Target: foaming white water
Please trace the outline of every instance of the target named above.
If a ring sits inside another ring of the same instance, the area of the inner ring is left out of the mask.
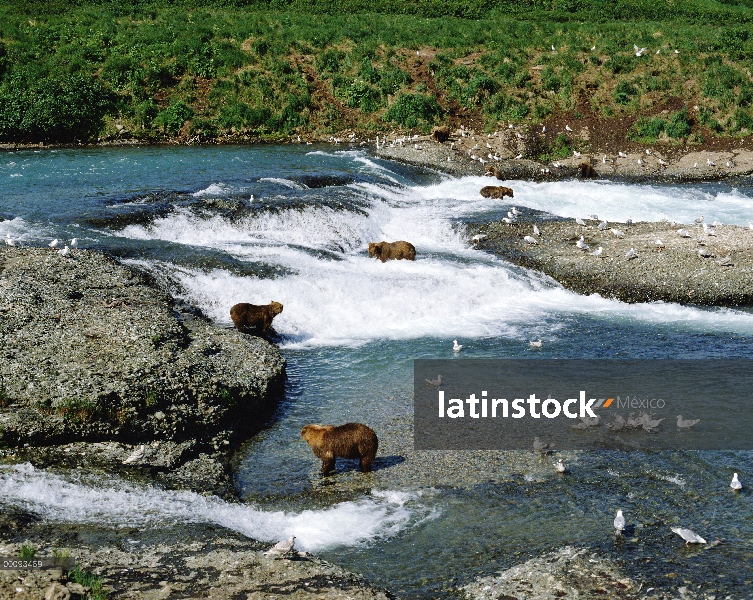
[[[260,182],[265,182],[276,183],[285,187],[296,190],[302,190],[307,188],[307,186],[297,182],[288,179],[280,178],[276,178],[264,177],[259,179]]]
[[[446,181],[433,186],[401,187],[363,183],[350,185],[356,195],[370,199],[368,213],[333,209],[312,203],[302,208],[257,213],[235,223],[218,216],[204,220],[187,211],[177,212],[146,227],[134,225],[124,229],[122,235],[139,239],[156,239],[223,250],[243,260],[258,261],[284,268],[289,273],[272,279],[241,277],[222,271],[205,272],[156,263],[143,263],[153,270],[166,271],[181,284],[185,299],[199,306],[216,321],[228,323],[229,307],[238,302],[267,303],[275,299],[286,307],[274,321],[277,331],[287,336],[289,345],[305,346],[359,344],[376,339],[450,338],[454,336],[537,339],[562,326],[562,317],[578,315],[626,324],[643,323],[690,331],[753,333],[753,314],[727,309],[705,310],[664,303],[629,305],[595,295],[584,297],[566,291],[550,279],[471,248],[458,221],[459,216],[498,210],[501,202],[482,198],[468,186],[489,182],[488,178],[477,177]],[[406,239],[418,247],[417,261],[390,261],[382,263],[365,255],[369,241]],[[517,206],[523,206],[527,194],[541,194],[541,185],[521,182]]]
[[[350,546],[390,537],[426,518],[432,511],[417,502],[421,494],[389,491],[377,491],[357,501],[342,502],[321,510],[305,510],[299,513],[262,510],[252,505],[227,503],[215,497],[207,497],[191,492],[166,491],[154,488],[137,488],[118,480],[103,483],[100,488],[83,485],[25,464],[0,467],[0,504],[22,506],[53,521],[112,525],[149,526],[171,522],[211,523],[226,527],[258,540],[272,542],[295,535],[298,549],[316,551],[340,545]]]
[[[229,193],[236,191],[232,187],[220,182],[211,184],[206,188],[193,193],[192,196],[197,197],[206,197],[204,196],[221,197],[225,196]]]
[[[594,214],[611,221],[624,222],[630,217],[634,221],[658,221],[664,218],[680,223],[692,223],[701,213],[709,223],[717,220],[726,224],[747,225],[748,221],[753,220],[753,200],[738,190],[712,192],[699,187],[640,184],[627,184],[615,182],[574,180],[551,182],[509,181],[504,184],[514,189],[515,198],[502,201],[481,198],[479,192],[482,186],[497,184],[485,177],[465,177],[444,181],[436,185],[414,188],[417,193],[426,200],[449,198],[463,201],[456,206],[459,214],[468,215],[482,213],[508,205],[522,206],[551,213],[562,217],[581,218]]]

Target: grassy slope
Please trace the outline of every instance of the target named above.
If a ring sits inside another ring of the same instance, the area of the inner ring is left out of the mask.
[[[201,140],[238,135],[264,137],[333,132],[350,127],[372,132],[396,127],[426,129],[434,122],[470,123],[491,128],[508,121],[537,123],[561,117],[599,119],[629,118],[631,139],[650,142],[658,137],[695,141],[711,135],[746,136],[753,128],[753,27],[753,4],[750,0],[696,1],[616,0],[607,6],[593,0],[552,0],[492,1],[302,0],[262,2],[231,0],[146,3],[132,1],[24,2],[0,1],[0,141],[67,141],[117,135],[120,128],[145,139],[176,136]],[[649,49],[637,58],[632,44]]]

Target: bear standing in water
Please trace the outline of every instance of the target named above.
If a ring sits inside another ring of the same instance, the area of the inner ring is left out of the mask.
[[[230,315],[235,327],[240,331],[244,333],[257,333],[266,334],[270,328],[274,317],[282,312],[284,306],[280,303],[274,301],[267,305],[255,305],[247,303],[240,303],[233,306],[230,311]]]
[[[326,474],[335,467],[336,457],[353,459],[359,458],[361,471],[366,472],[370,471],[378,448],[378,439],[375,432],[367,426],[359,423],[349,423],[339,426],[311,424],[302,427],[301,436],[309,445],[316,456],[322,460],[322,474]]]

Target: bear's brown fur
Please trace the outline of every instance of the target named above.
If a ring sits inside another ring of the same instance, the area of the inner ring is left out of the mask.
[[[245,333],[261,331],[262,334],[266,334],[270,327],[275,316],[279,314],[283,311],[283,304],[273,301],[267,305],[257,305],[246,303],[240,303],[236,304],[231,308],[230,313],[231,318],[236,328],[240,331]]]
[[[369,243],[368,252],[369,257],[378,257],[383,263],[390,259],[397,260],[402,259],[415,260],[416,254],[416,249],[411,243],[404,241],[388,242]]]
[[[311,424],[305,425],[301,431],[301,436],[309,445],[316,456],[322,460],[322,474],[326,474],[335,467],[336,457],[353,459],[358,458],[361,471],[366,472],[370,471],[378,449],[378,439],[376,433],[368,426],[358,423],[348,423],[339,426]]]
[[[504,178],[496,166],[492,165],[487,165],[485,169],[486,169],[485,176],[495,177],[499,180],[503,180]]]
[[[583,162],[580,166],[580,176],[583,178],[595,178],[598,176],[594,168],[587,162]]]
[[[434,140],[439,143],[445,142],[449,139],[450,133],[449,127],[445,126],[436,126],[431,130],[431,135]]]
[[[513,191],[511,188],[503,186],[484,186],[480,191],[481,196],[488,198],[503,198],[506,196],[513,197]]]

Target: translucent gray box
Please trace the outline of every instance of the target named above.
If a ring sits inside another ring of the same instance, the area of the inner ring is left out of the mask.
[[[753,361],[741,359],[721,360],[597,360],[515,359],[481,360],[468,359],[428,360],[414,360],[414,445],[417,450],[533,450],[535,437],[552,450],[749,450],[753,449]]]

